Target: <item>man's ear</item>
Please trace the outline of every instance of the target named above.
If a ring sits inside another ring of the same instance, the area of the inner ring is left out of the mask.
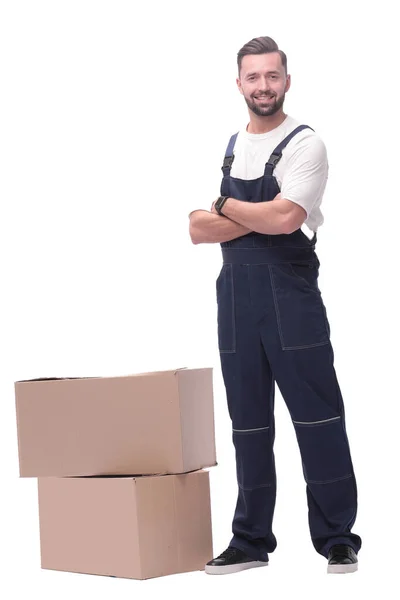
[[[241,85],[240,79],[238,78],[237,77],[236,81],[239,91],[243,96],[243,91]]]

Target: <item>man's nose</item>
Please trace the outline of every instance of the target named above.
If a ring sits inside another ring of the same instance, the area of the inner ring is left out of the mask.
[[[265,92],[269,92],[270,90],[268,81],[265,79],[260,79],[259,88],[260,91]]]

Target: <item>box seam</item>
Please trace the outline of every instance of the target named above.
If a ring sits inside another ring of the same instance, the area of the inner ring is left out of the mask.
[[[174,529],[176,532],[177,562],[177,566],[178,572],[181,572],[181,563],[180,540],[180,533],[178,528],[177,511],[176,500],[175,477],[172,478],[173,490],[173,494],[174,516]]]
[[[132,479],[133,487],[132,485],[133,496],[135,493],[135,485],[136,487],[136,502],[134,503],[136,506],[136,513],[135,518],[136,516],[137,532],[138,547],[139,565],[139,570],[141,578],[143,578],[142,560],[141,551],[140,535],[139,520],[139,491],[136,479]]]
[[[175,380],[177,388],[178,401],[179,411],[179,421],[180,443],[180,449],[181,467],[184,472],[186,471],[186,465],[184,459],[184,446],[183,425],[182,412],[181,401],[180,388],[179,375],[177,376],[175,372]]]

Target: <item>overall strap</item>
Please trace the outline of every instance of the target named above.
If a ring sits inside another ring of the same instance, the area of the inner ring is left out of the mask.
[[[274,150],[270,156],[265,166],[264,176],[272,176],[274,168],[280,160],[282,156],[282,151],[286,146],[291,139],[299,132],[309,127],[313,131],[314,131],[310,126],[306,125],[301,125],[296,128],[286,137],[282,140]]]
[[[238,133],[233,134],[230,139],[226,150],[222,168],[222,170],[224,177],[229,176],[229,175],[234,158],[233,150],[239,131]]]

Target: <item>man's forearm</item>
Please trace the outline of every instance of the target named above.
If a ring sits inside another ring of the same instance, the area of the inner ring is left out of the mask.
[[[220,215],[203,210],[194,211],[190,219],[190,236],[194,244],[205,243],[219,243],[229,241],[250,233],[252,230],[229,219]]]
[[[246,202],[229,197],[222,209],[224,215],[233,221],[241,224],[246,227],[252,227],[254,231],[264,234],[270,234],[274,235],[278,234],[287,233],[288,221],[290,205],[287,200],[282,201],[279,193],[274,200],[256,203]]]

